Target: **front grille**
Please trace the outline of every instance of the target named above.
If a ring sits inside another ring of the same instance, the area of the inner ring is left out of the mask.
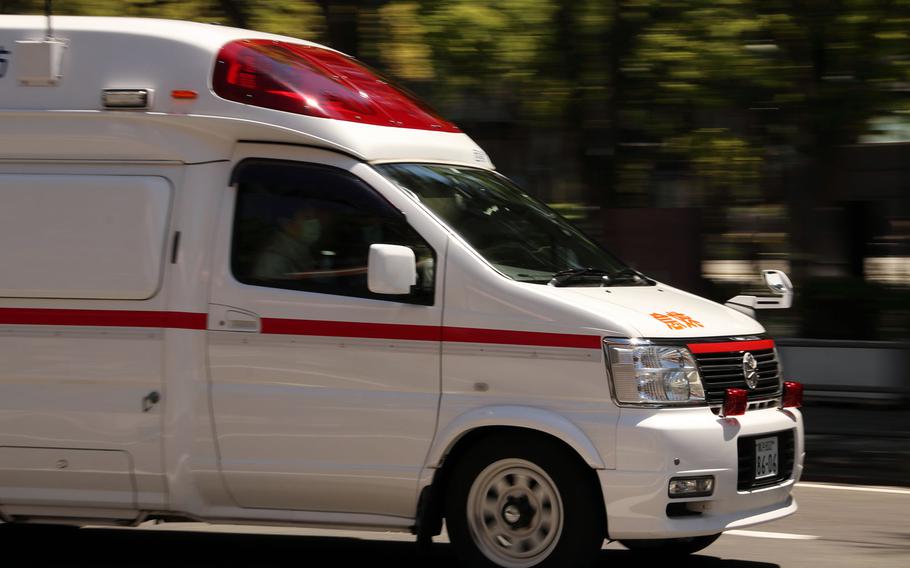
[[[750,401],[770,399],[781,396],[781,385],[778,362],[773,349],[749,350],[757,361],[759,379],[756,388],[752,390],[748,389],[743,371],[743,358],[745,351],[694,354],[705,390],[706,399],[709,404],[723,404],[727,388],[740,388],[748,391],[748,397]]]
[[[795,438],[793,429],[778,432],[738,438],[738,480],[737,489],[741,491],[749,490],[778,484],[790,478],[793,470],[795,454]],[[778,472],[776,476],[755,480],[755,440],[763,438],[776,437],[778,441]]]

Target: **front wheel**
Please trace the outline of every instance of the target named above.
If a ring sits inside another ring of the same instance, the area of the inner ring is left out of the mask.
[[[694,537],[662,539],[620,540],[620,544],[633,551],[652,555],[675,556],[682,556],[694,553],[700,551],[714,543],[722,534],[718,534]]]
[[[594,486],[591,473],[576,457],[552,441],[510,437],[497,437],[484,440],[476,446],[456,465],[446,504],[446,521],[450,536],[463,563],[472,567],[538,568],[584,566],[590,563],[604,541],[604,531],[602,499]]]

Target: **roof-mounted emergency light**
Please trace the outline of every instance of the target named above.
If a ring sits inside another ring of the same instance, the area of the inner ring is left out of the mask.
[[[446,132],[461,132],[454,124],[443,119],[417,98],[392,84],[350,57],[324,48],[263,39],[234,40],[222,48],[217,57],[213,79],[213,92],[225,99],[255,106],[310,116],[376,125]]]

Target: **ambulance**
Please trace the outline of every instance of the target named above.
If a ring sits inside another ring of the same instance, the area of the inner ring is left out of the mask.
[[[411,531],[425,545],[444,528],[465,566],[563,567],[589,564],[608,540],[644,554],[684,555],[703,549],[726,531],[779,519],[797,511],[791,490],[803,472],[802,385],[784,380],[774,341],[749,313],[790,305],[793,287],[782,273],[767,272],[768,296],[738,296],[727,307],[671,287],[631,268],[495,170],[486,153],[455,125],[351,56],[306,41],[217,25],[145,19],[18,16],[0,15],[0,516],[5,523],[136,525],[150,520]]]

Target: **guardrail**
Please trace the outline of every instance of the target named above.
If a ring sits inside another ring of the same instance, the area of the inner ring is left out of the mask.
[[[826,340],[794,338],[776,339],[781,359],[784,378],[802,382],[805,386],[808,398],[841,399],[857,403],[866,402],[883,402],[902,403],[910,397],[910,344],[901,342]]]

